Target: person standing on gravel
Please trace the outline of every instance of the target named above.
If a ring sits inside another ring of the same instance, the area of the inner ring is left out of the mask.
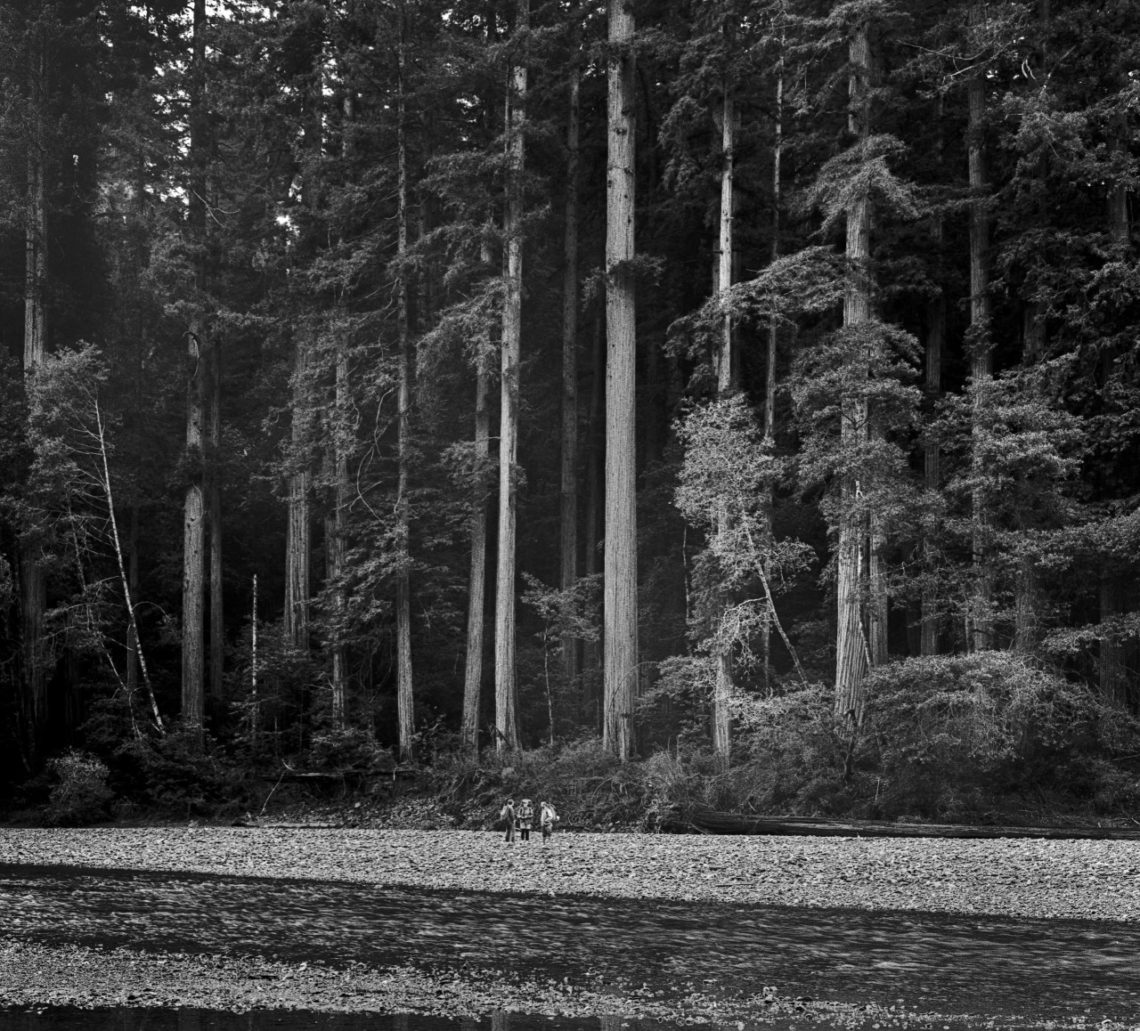
[[[554,808],[549,802],[543,801],[540,805],[540,824],[542,832],[542,839],[544,843],[552,836],[553,826],[557,820],[558,816]]]
[[[521,841],[529,841],[534,817],[534,811],[531,800],[524,798],[520,806],[518,813],[519,836]]]
[[[513,799],[508,799],[500,812],[500,818],[505,824],[506,831],[504,840],[508,843],[513,843],[515,838],[516,816]]]

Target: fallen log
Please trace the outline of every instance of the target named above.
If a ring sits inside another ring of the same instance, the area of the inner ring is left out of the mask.
[[[940,824],[762,815],[735,813],[703,808],[694,808],[684,813],[678,813],[662,822],[662,830],[668,832],[738,835],[788,835],[866,837],[1004,838],[1140,840],[1140,831],[1114,827],[1082,827],[1074,828]]]

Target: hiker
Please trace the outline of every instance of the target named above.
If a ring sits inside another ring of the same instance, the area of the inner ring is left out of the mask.
[[[534,818],[534,811],[531,800],[524,798],[521,803],[518,812],[518,824],[520,841],[529,841],[530,831],[532,827]]]
[[[506,831],[504,840],[508,843],[513,843],[515,838],[516,814],[513,799],[508,799],[500,812],[500,819],[505,822]]]
[[[542,839],[544,843],[552,836],[553,828],[554,823],[558,820],[557,812],[549,802],[543,801],[540,807],[540,822],[542,833]]]

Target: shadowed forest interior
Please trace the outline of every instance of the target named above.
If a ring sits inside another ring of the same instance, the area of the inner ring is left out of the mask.
[[[455,782],[481,762],[635,792],[642,813],[690,803],[781,812],[1009,819],[1052,811],[1120,818],[1140,804],[1139,566],[1140,562],[1140,278],[1133,213],[1140,154],[1140,8],[1126,0],[934,3],[923,0],[478,0],[161,0],[0,2],[0,191],[0,723],[0,794],[74,820],[89,810],[241,805],[249,771],[437,769]]]

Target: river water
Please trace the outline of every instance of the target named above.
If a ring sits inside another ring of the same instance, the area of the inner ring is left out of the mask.
[[[448,892],[357,884],[0,865],[0,908],[5,936],[38,943],[124,946],[157,952],[199,952],[378,966],[412,963],[423,968],[489,968],[586,984],[615,978],[680,997],[691,991],[750,995],[771,984],[781,993],[837,1002],[901,1004],[926,1012],[1038,1018],[1043,1023],[1106,1017],[1127,1022],[1140,1017],[1140,927],[1131,924],[854,911]],[[255,1015],[228,1016],[181,1011],[136,1024],[129,1012],[107,1015],[115,1031],[284,1028],[317,1024],[251,1023]],[[389,1018],[321,1018],[324,1031],[439,1031],[448,1023],[391,1023]],[[99,1026],[89,1012],[84,1023],[5,1023],[0,1014],[0,1027],[28,1031]],[[582,1031],[598,1023],[540,1020],[533,1026]]]

